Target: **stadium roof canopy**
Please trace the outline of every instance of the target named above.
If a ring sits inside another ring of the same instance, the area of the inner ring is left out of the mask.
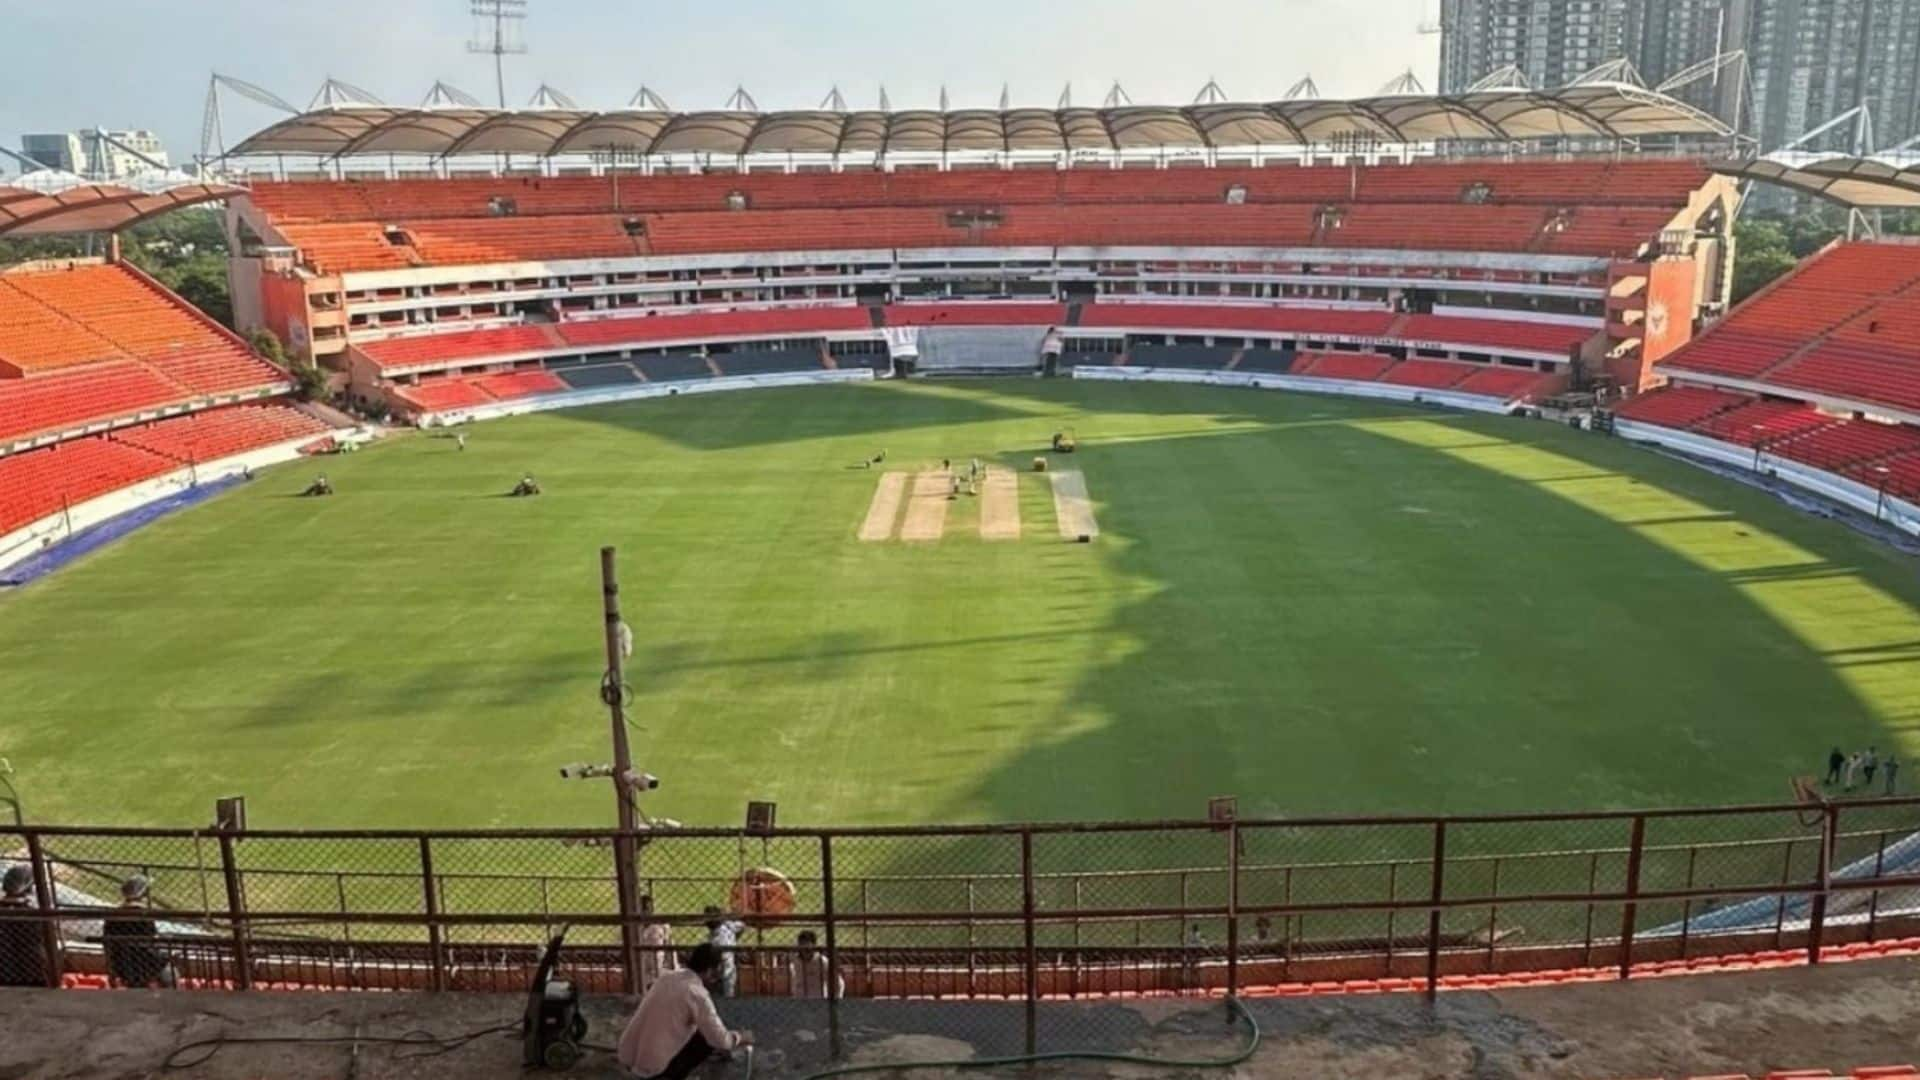
[[[199,182],[176,172],[128,180],[127,185],[94,183],[72,174],[53,170],[37,170],[0,184],[0,237],[117,231],[181,207],[228,198],[241,190],[232,186]]]
[[[306,154],[334,157],[362,154],[517,154],[545,156],[615,152],[643,155],[888,154],[924,152],[1055,152],[1314,145],[1357,136],[1396,144],[1445,140],[1626,139],[1665,135],[1725,136],[1730,130],[1711,116],[1665,95],[1627,84],[1600,82],[1547,91],[1500,89],[1448,96],[1390,96],[1346,101],[1299,99],[1272,102],[1056,109],[750,112],[737,111],[675,112],[635,109],[600,112],[571,109],[500,110],[464,107],[409,108],[353,104],[314,109],[279,121],[241,142],[229,155]]]
[[[1905,154],[1868,157],[1786,152],[1748,160],[1718,163],[1712,167],[1716,172],[1741,178],[1770,182],[1849,206],[1863,209],[1920,207],[1920,155]]]

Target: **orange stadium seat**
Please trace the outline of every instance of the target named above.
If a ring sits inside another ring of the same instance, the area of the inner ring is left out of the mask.
[[[185,388],[137,362],[127,361],[34,378],[0,380],[0,442],[107,421],[152,409],[185,403],[194,396]]]
[[[1616,407],[1615,414],[1624,419],[1677,429],[1687,429],[1717,414],[1736,408],[1753,400],[1750,396],[1709,387],[1671,386],[1629,400]]]
[[[109,438],[179,462],[207,462],[297,439],[322,437],[329,429],[326,424],[286,404],[249,404],[196,412],[110,433]]]
[[[1367,353],[1303,353],[1300,361],[1296,362],[1294,373],[1308,376],[1353,381],[1376,381],[1394,366],[1393,358],[1382,355]]]
[[[5,278],[8,285],[85,328],[195,394],[212,394],[259,388],[285,381],[285,375],[253,355],[245,345],[193,308],[162,292],[124,265],[93,265],[40,273],[11,274]]]
[[[1482,366],[1453,388],[1456,392],[1476,394],[1508,401],[1524,400],[1542,395],[1560,381],[1559,377],[1527,369],[1501,366],[1486,367]]]
[[[366,358],[382,369],[388,369],[516,355],[556,349],[556,343],[546,327],[535,325],[514,326],[407,337],[363,343],[356,347]]]
[[[1410,359],[1397,364],[1378,380],[1384,383],[1434,389],[1448,389],[1458,386],[1478,369],[1476,365],[1449,361],[1426,359]]]
[[[0,458],[0,534],[8,533],[69,507],[179,468],[178,462],[146,450],[102,436],[91,436]]]

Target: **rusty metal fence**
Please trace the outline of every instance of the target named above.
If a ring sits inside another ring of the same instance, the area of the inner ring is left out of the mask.
[[[31,870],[31,895],[0,907],[0,976],[55,986],[149,984],[218,989],[523,990],[547,939],[566,927],[565,970],[589,991],[634,993],[715,930],[730,942],[732,995],[805,999],[835,1033],[839,997],[1003,1000],[1033,1007],[1043,999],[1135,995],[1204,996],[1357,980],[1432,992],[1450,976],[1599,968],[1624,976],[1677,961],[1795,949],[1817,963],[1825,945],[1920,936],[1920,798],[1837,803],[1563,815],[1011,825],[971,827],[739,830],[399,832],[196,831],[59,827],[0,828],[0,861]],[[138,880],[147,896],[122,906],[128,882]]]

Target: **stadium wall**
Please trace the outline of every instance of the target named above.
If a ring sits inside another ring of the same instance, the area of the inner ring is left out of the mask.
[[[1380,383],[1262,373],[1135,367],[1081,367],[1073,368],[1073,378],[1100,381],[1141,382],[1171,382],[1257,389],[1283,390],[1382,400],[1414,404],[1429,404],[1475,412],[1505,415],[1516,407],[1515,403],[1483,396]]]

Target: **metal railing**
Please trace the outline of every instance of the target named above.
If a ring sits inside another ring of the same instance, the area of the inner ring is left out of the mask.
[[[570,927],[563,964],[589,990],[636,992],[718,921],[738,921],[735,994],[775,998],[832,985],[848,996],[1025,1001],[1122,994],[1207,995],[1356,980],[1433,993],[1450,976],[1600,968],[1624,977],[1671,961],[1792,950],[1817,963],[1825,945],[1920,935],[1920,798],[1837,803],[1554,815],[1091,823],[911,828],[641,831],[631,834],[632,865],[619,865],[615,833],[586,831],[199,831],[36,826],[0,831],[0,859],[32,867],[32,902],[0,908],[0,975],[29,971],[51,986],[143,980],[125,955],[143,947],[180,987],[522,990],[549,935]],[[142,913],[118,908],[123,883],[137,876],[149,882],[150,904]],[[821,1002],[837,1037],[837,998]]]

